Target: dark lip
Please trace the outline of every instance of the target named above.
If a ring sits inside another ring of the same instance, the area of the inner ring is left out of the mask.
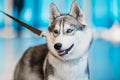
[[[64,50],[58,51],[58,53],[64,51],[65,51],[65,53],[60,55],[59,54],[57,55],[62,56],[68,54],[69,51],[73,48],[74,44],[72,44],[68,49]]]

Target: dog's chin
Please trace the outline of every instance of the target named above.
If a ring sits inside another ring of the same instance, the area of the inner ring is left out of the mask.
[[[64,56],[68,54],[73,50],[71,49],[75,46],[74,45],[73,43],[70,47],[64,50],[61,50],[57,51],[58,56]]]

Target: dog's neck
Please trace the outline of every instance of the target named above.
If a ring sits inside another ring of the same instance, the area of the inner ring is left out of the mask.
[[[48,62],[55,63],[59,62],[72,65],[79,64],[77,63],[84,61],[82,60],[87,60],[88,58],[88,53],[84,53],[81,57],[77,57],[76,59],[64,60],[63,60],[60,58],[59,58],[51,53],[52,52],[49,52],[47,58],[48,56],[48,60],[52,60]]]
[[[51,55],[51,53],[49,53],[47,59],[48,59],[47,62],[48,60],[47,64],[48,63],[52,66],[54,74],[53,72],[53,75],[49,75],[48,78],[48,80],[88,80],[88,71],[87,73],[88,69],[88,65],[87,58],[88,60],[87,56],[88,57],[87,55],[89,54],[86,54],[82,57],[73,61],[62,61],[55,57],[56,56]]]

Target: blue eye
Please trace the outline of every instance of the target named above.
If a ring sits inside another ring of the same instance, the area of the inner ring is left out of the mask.
[[[69,29],[65,32],[68,33],[74,32],[73,31],[73,29]]]

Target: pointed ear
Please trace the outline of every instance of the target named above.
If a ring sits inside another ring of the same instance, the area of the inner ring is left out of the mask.
[[[74,1],[72,4],[70,14],[71,15],[78,20],[81,24],[86,25],[84,18],[83,13],[80,7],[77,2],[78,1]]]
[[[50,6],[50,22],[53,22],[56,17],[60,16],[60,13],[54,3],[51,3]]]

